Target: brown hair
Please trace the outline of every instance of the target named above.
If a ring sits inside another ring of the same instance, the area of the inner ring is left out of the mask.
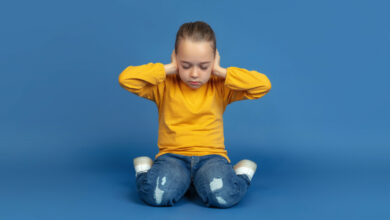
[[[190,22],[182,24],[179,29],[176,35],[175,46],[175,53],[177,54],[179,42],[181,40],[188,39],[196,42],[203,41],[207,41],[211,42],[211,45],[213,49],[214,57],[216,54],[216,39],[215,34],[213,30],[210,26],[210,25],[205,22],[201,21],[197,21],[193,22]]]

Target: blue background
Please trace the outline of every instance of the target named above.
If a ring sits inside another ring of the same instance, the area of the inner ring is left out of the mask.
[[[384,1],[138,1],[121,0],[100,1],[3,1],[0,5],[0,60],[1,64],[0,96],[1,100],[0,117],[0,219],[115,219],[154,218],[167,219],[232,218],[245,217],[251,219],[381,219],[389,215],[390,154],[389,127],[389,48],[390,33],[388,9],[390,5]],[[229,209],[207,209],[198,201],[185,197],[172,208],[159,208],[147,206],[137,197],[132,159],[143,154],[152,157],[157,153],[158,113],[154,103],[130,93],[119,86],[118,76],[125,67],[153,62],[169,63],[177,30],[183,22],[205,20],[215,30],[222,67],[235,66],[256,70],[267,75],[272,83],[272,90],[261,99],[235,102],[228,106],[224,115],[225,144],[233,164],[245,158],[258,162],[258,168],[247,194],[240,203]]]

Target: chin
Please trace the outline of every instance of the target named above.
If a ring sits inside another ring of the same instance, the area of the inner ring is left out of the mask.
[[[199,88],[204,84],[195,85],[187,84],[188,86],[195,89]]]
[[[186,84],[191,88],[196,89],[197,89],[201,87],[202,85],[203,87],[203,83],[201,83],[198,85],[193,85],[189,83]]]

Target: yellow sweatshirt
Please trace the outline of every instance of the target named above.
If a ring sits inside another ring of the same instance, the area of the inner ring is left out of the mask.
[[[231,162],[227,154],[224,143],[223,120],[223,114],[227,105],[235,101],[247,99],[257,99],[265,95],[271,88],[271,84],[267,76],[256,71],[251,71],[241,68],[231,66],[227,68],[226,78],[219,77],[211,74],[209,81],[196,90],[189,88],[180,78],[178,74],[170,74],[166,75],[163,63],[150,63],[137,66],[127,66],[119,76],[119,82],[120,86],[137,95],[152,101],[156,104],[159,114],[159,119],[158,142],[159,151],[155,158],[166,153],[171,153],[189,156],[202,156],[212,154],[221,155]]]

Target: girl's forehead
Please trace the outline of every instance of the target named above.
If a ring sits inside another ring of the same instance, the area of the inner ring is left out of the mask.
[[[194,42],[189,40],[185,40],[181,42],[180,42],[178,50],[178,55],[180,59],[185,60],[189,62],[199,62],[208,61],[212,59],[213,59],[213,53],[212,48],[209,42],[205,41],[198,42]]]

